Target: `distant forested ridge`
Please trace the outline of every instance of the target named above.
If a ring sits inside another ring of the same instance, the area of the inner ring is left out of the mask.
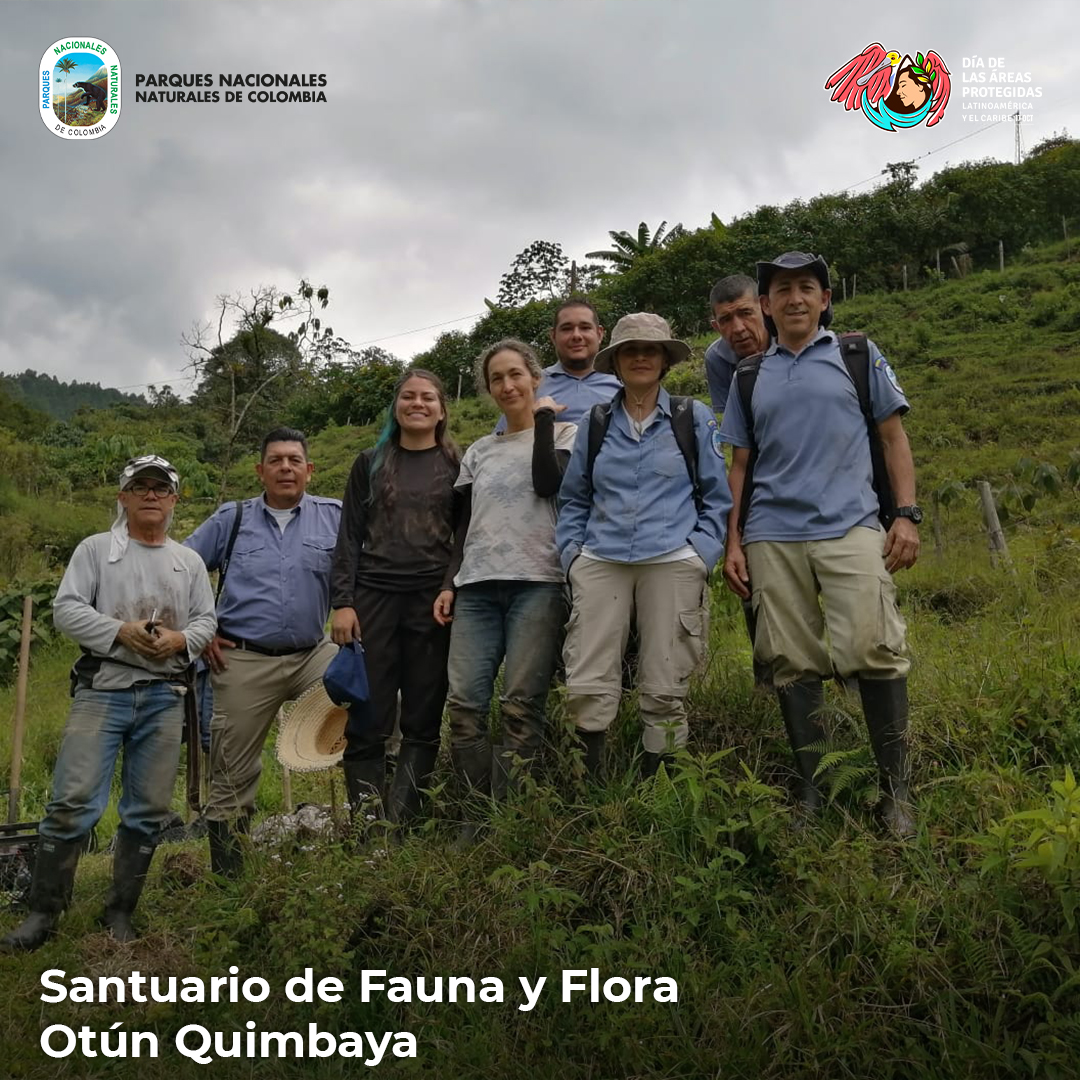
[[[28,369],[20,374],[12,375],[0,373],[0,389],[12,400],[45,413],[54,419],[67,420],[81,407],[104,408],[123,402],[145,405],[146,401],[141,395],[127,394],[112,388],[103,388],[100,384],[74,381],[69,383],[60,381],[55,377]]]

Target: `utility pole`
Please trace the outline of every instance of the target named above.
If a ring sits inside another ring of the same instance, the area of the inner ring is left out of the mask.
[[[1015,131],[1015,164],[1020,166],[1023,156],[1023,150],[1021,130],[1021,115],[1018,109],[1013,115]]]

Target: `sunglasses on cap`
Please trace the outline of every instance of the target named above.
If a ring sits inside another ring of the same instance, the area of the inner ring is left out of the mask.
[[[129,459],[120,476],[120,490],[133,490],[135,487],[134,478],[151,470],[161,473],[172,490],[166,494],[176,492],[179,486],[179,477],[177,472],[171,464],[163,457],[156,455],[145,455]],[[148,487],[158,485],[150,485],[142,483],[138,485],[145,490],[134,492],[138,494],[145,494]]]

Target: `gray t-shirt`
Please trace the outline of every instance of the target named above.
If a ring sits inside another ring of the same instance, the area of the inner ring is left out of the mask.
[[[460,569],[454,580],[455,587],[491,580],[562,582],[564,578],[554,540],[556,500],[538,497],[532,485],[533,428],[521,432],[485,436],[470,445],[463,457],[456,487],[472,486],[471,518]],[[554,442],[556,451],[572,451],[577,428],[575,424],[555,423]]]
[[[168,538],[161,546],[145,545],[131,538],[125,555],[116,563],[108,563],[111,533],[92,534],[77,546],[52,604],[55,627],[98,657],[116,659],[117,663],[104,662],[92,681],[94,689],[123,689],[140,680],[176,676],[210,643],[216,628],[214,596],[202,557]],[[188,649],[163,660],[149,660],[115,642],[118,630],[123,622],[150,619],[156,609],[158,622],[170,629],[184,632]]]

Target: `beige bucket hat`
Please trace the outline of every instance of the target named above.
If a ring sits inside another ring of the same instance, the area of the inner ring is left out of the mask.
[[[345,730],[348,714],[346,709],[335,704],[329,697],[320,680],[303,693],[286,713],[279,714],[279,724],[276,746],[276,756],[281,764],[293,771],[302,772],[318,771],[335,766],[341,761],[346,743]]]
[[[667,351],[673,364],[684,362],[692,354],[690,345],[673,337],[669,323],[662,317],[652,313],[640,312],[626,315],[617,322],[608,345],[597,353],[594,363],[595,370],[604,373],[612,373],[612,360],[617,349],[622,345],[632,342],[645,342],[661,344]]]

